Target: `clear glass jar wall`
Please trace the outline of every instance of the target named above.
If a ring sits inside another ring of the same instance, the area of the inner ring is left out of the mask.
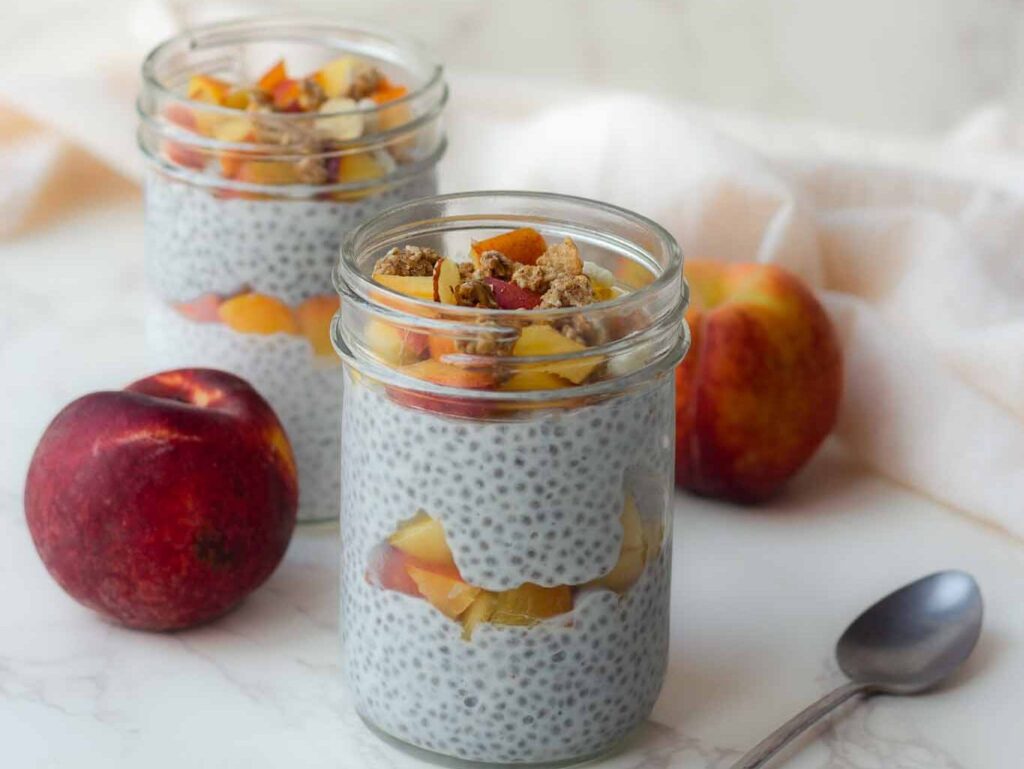
[[[341,633],[346,675],[360,714],[376,728],[417,747],[476,762],[533,763],[573,760],[604,752],[648,716],[660,690],[667,659],[674,434],[674,370],[689,342],[683,316],[686,300],[678,246],[661,227],[641,217],[594,201],[522,192],[443,196],[398,207],[363,225],[346,240],[335,278],[343,303],[331,333],[344,366]],[[473,243],[523,226],[535,229],[550,245],[570,236],[584,258],[614,277],[614,298],[580,307],[507,311],[441,304],[395,293],[372,279],[374,264],[392,248],[414,244],[462,260]],[[518,341],[567,326],[597,330],[595,345],[520,350]]]
[[[441,68],[412,43],[366,31],[281,19],[229,22],[188,31],[156,48],[144,62],[138,140],[148,163],[146,187],[146,259],[150,301],[145,329],[153,367],[214,366],[244,376],[267,398],[284,423],[298,460],[301,520],[329,519],[338,513],[341,373],[329,339],[329,324],[339,303],[330,278],[344,234],[358,223],[399,202],[437,193],[435,166],[446,149],[441,117],[448,95]]]

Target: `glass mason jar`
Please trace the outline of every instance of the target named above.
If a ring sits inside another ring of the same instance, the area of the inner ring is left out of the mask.
[[[376,729],[420,748],[473,762],[532,763],[576,760],[604,752],[650,714],[667,668],[674,443],[674,371],[689,344],[681,254],[675,240],[656,223],[624,210],[589,200],[549,194],[497,192],[441,196],[400,205],[367,222],[346,238],[335,277],[342,305],[331,335],[344,364],[341,626],[345,675],[360,715]],[[528,226],[553,244],[571,236],[591,273],[607,275],[614,285],[604,300],[581,307],[505,310],[444,304],[396,293],[373,279],[374,266],[391,248],[416,245],[458,258],[483,239]],[[566,328],[597,330],[593,346],[564,343]],[[544,337],[548,344],[523,347],[519,343]]]
[[[269,400],[285,426],[297,457],[301,521],[337,517],[340,495],[339,458],[342,397],[340,366],[329,339],[329,324],[339,304],[330,277],[344,234],[360,222],[395,203],[437,193],[436,166],[446,147],[441,118],[448,95],[441,69],[414,44],[360,30],[276,18],[219,24],[187,31],[157,47],[143,63],[138,140],[148,165],[145,202],[147,280],[152,300],[147,310],[146,333],[152,366],[209,366],[230,370],[251,382]]]

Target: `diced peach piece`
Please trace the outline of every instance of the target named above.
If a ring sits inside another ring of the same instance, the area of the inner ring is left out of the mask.
[[[447,355],[454,354],[458,352],[455,339],[445,336],[431,335],[428,340],[428,346],[431,358],[440,359]]]
[[[375,274],[373,277],[376,282],[392,290],[411,297],[432,301],[434,296],[434,278],[429,276],[403,276],[380,274]]]
[[[544,587],[531,583],[525,583],[511,590],[501,592],[497,594],[496,605],[490,619],[495,624],[525,626],[532,625],[544,619],[571,611],[573,605],[571,589],[567,586]]]
[[[382,78],[377,90],[369,97],[378,104],[382,104],[402,98],[408,94],[408,88],[404,86],[392,84],[387,78]]]
[[[482,589],[469,585],[460,579],[416,566],[411,565],[406,567],[409,575],[416,584],[421,595],[436,608],[451,619],[455,619],[471,605]]]
[[[277,83],[272,90],[271,95],[275,109],[282,112],[298,112],[302,111],[301,100],[303,93],[302,85],[299,81],[287,78]]]
[[[340,301],[338,295],[322,295],[308,298],[297,307],[295,311],[296,318],[301,332],[310,342],[317,356],[334,356],[334,350],[330,333],[331,323],[339,307]]]
[[[340,156],[338,178],[339,183],[355,183],[369,181],[381,178],[385,175],[385,170],[371,153],[358,153]]]
[[[497,597],[494,593],[487,591],[481,591],[470,606],[463,614],[461,618],[463,626],[462,639],[469,641],[475,629],[479,624],[489,621],[497,604]]]
[[[279,60],[268,70],[261,76],[257,83],[257,87],[264,92],[270,94],[280,82],[287,79],[287,71],[283,60]]]
[[[356,73],[360,68],[368,66],[356,57],[350,55],[346,55],[327,63],[312,75],[312,79],[321,87],[328,98],[334,98],[347,96]]]
[[[631,495],[627,495],[621,519],[623,530],[623,539],[619,558],[612,570],[597,580],[593,584],[606,587],[617,592],[624,592],[635,583],[643,571],[647,556],[644,527],[639,512]]]
[[[402,523],[399,527],[388,539],[390,545],[423,562],[439,565],[454,566],[454,561],[446,540],[445,534],[441,523],[423,511],[418,511],[414,517]]]
[[[189,99],[215,105],[222,105],[229,92],[231,87],[228,82],[206,75],[200,74],[191,76],[188,84],[187,95]]]
[[[249,91],[245,90],[233,90],[228,93],[223,102],[223,106],[238,110],[245,110],[249,105],[251,101],[251,96]]]
[[[409,366],[402,367],[401,371],[409,376],[429,381],[443,386],[470,389],[484,389],[493,385],[495,381],[493,373],[490,369],[463,367],[441,362],[432,358],[424,360]]]
[[[569,386],[568,382],[560,377],[547,372],[534,370],[535,371],[523,371],[513,374],[509,379],[502,383],[499,389],[506,391],[530,391],[559,389]]]
[[[426,336],[400,329],[384,321],[373,319],[368,322],[365,334],[366,340],[371,349],[387,364],[395,366],[402,366],[414,363],[419,360],[425,350],[426,344]]]
[[[165,157],[173,164],[190,168],[202,169],[205,165],[205,155],[198,150],[175,141],[165,141],[162,146]],[[189,132],[197,132],[197,122],[194,112],[184,105],[171,103],[165,107],[163,113],[167,121]]]
[[[511,282],[488,276],[485,281],[492,289],[496,303],[499,308],[508,310],[521,309],[534,309],[541,301],[541,295],[537,293],[521,287]]]
[[[524,356],[565,355],[586,350],[586,346],[561,334],[552,325],[532,324],[522,329],[520,336],[513,349],[513,356]],[[582,383],[602,360],[599,356],[570,360],[539,363],[530,366],[531,369],[558,375],[576,384]]]
[[[243,117],[229,118],[217,123],[212,129],[212,133],[213,137],[220,141],[239,143],[250,142],[254,140],[254,127],[252,121]]]
[[[294,163],[279,161],[267,161],[247,160],[239,162],[236,178],[240,181],[256,184],[267,185],[283,185],[295,183],[299,181]]]
[[[418,587],[409,575],[407,568],[411,563],[411,559],[404,553],[387,545],[375,553],[366,575],[368,581],[385,589],[399,592],[416,597],[420,595]]]
[[[412,120],[412,111],[407,103],[393,105],[380,110],[377,117],[378,131],[389,131],[404,125]],[[402,98],[408,94],[408,89],[404,86],[395,86],[384,80],[376,92],[370,96],[378,105],[384,105]]]
[[[541,234],[531,227],[524,227],[471,244],[471,253],[474,263],[478,261],[479,255],[489,250],[495,250],[500,252],[508,258],[514,261],[530,265],[534,264],[539,256],[543,255],[547,249],[547,243]]]
[[[247,293],[232,298],[222,303],[218,311],[221,319],[226,325],[238,332],[267,335],[276,333],[299,334],[299,326],[292,312],[288,306],[276,298],[256,293]]]
[[[174,309],[181,314],[194,321],[204,323],[215,323],[221,321],[218,311],[221,301],[217,294],[207,293],[189,302],[175,304]]]
[[[451,259],[443,258],[435,262],[433,276],[433,297],[434,301],[452,305],[457,304],[456,289],[461,282],[461,275],[458,265]]]

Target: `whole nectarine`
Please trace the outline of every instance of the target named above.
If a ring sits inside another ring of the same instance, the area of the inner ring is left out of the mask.
[[[28,525],[37,550],[50,573],[75,600],[130,627],[152,630],[176,630],[209,620],[228,611],[270,576],[284,555],[296,522],[297,496],[296,471],[290,444],[275,414],[255,389],[234,375],[206,369],[184,369],[160,374],[138,381],[122,391],[92,393],[69,404],[48,426],[33,456],[26,483],[25,504]]]
[[[834,426],[841,394],[842,372],[841,355],[836,335],[826,312],[807,287],[795,276],[776,266],[761,264],[725,264],[696,260],[686,264],[686,277],[691,288],[691,303],[686,316],[692,332],[692,346],[677,370],[677,429],[676,484],[700,494],[752,503],[771,495],[809,459]]]

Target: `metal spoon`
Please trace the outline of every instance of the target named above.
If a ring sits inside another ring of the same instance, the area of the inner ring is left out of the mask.
[[[836,655],[839,666],[851,680],[795,716],[757,745],[733,765],[732,769],[756,769],[762,766],[788,743],[845,701],[856,695],[890,694],[903,695],[919,693],[936,685],[956,671],[971,653],[979,637],[982,623],[983,603],[978,585],[970,575],[959,571],[944,571],[917,580],[888,595],[861,614],[846,630],[837,643]]]

